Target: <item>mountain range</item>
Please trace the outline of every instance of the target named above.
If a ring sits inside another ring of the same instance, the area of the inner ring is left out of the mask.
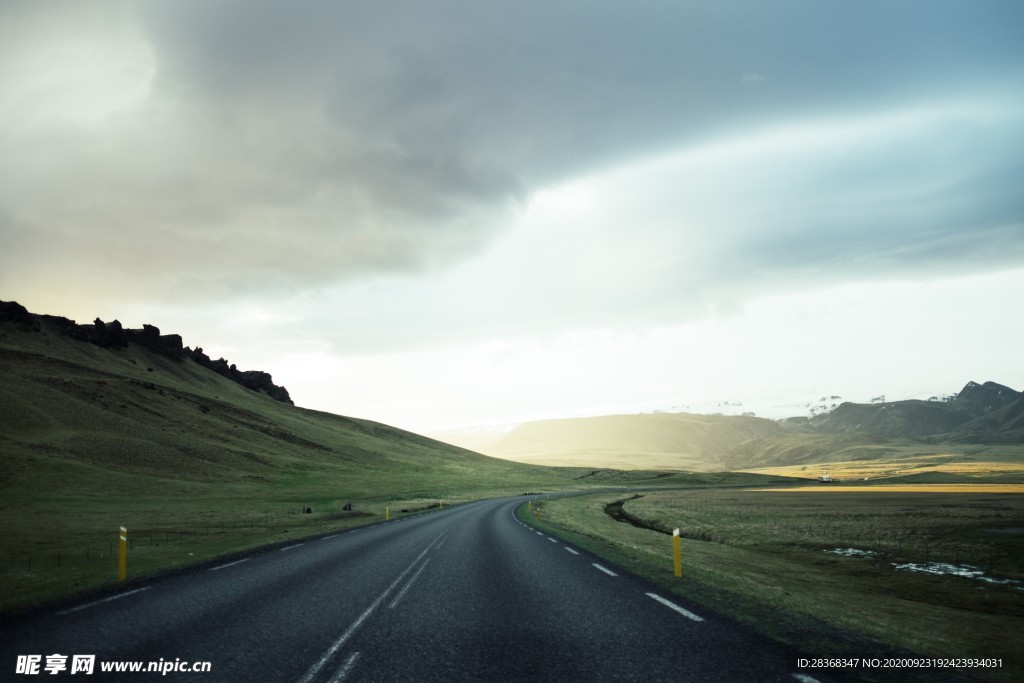
[[[806,426],[811,431],[824,434],[857,433],[906,438],[942,437],[950,440],[968,442],[1021,442],[1024,438],[1024,394],[1006,386],[990,381],[980,384],[971,380],[949,401],[908,400],[867,404],[843,403],[831,411],[809,418]]]
[[[558,419],[523,423],[489,440],[475,434],[475,447],[483,453],[526,463],[680,469],[699,471],[730,470],[871,457],[888,447],[912,444],[1024,444],[1024,393],[991,381],[980,384],[970,380],[959,393],[928,400],[885,401],[881,396],[867,404],[844,402],[833,405],[827,410],[815,410],[813,416],[773,420],[749,416],[704,415],[685,413],[653,413]],[[456,434],[451,442],[460,443]]]

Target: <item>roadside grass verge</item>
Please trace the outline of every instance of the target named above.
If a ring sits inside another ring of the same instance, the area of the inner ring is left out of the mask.
[[[117,584],[118,529],[122,524],[128,528],[128,579],[135,579],[165,573],[240,552],[385,521],[386,507],[392,520],[439,507],[440,499],[396,498],[312,500],[297,498],[215,498],[183,500],[111,500],[101,506],[91,501],[74,502],[37,500],[35,505],[20,510],[5,509],[1,515],[6,529],[0,552],[0,612],[15,611],[88,591],[112,587]],[[477,498],[472,493],[444,500],[445,507]],[[353,510],[342,510],[351,501]]]
[[[1024,496],[1018,494],[857,492],[830,491],[823,493],[695,489],[641,495],[594,495],[541,501],[540,520],[521,510],[529,521],[676,594],[745,623],[812,656],[880,656],[899,652],[938,657],[1002,657],[1003,669],[971,670],[968,675],[994,680],[1019,680],[1024,660],[1024,583],[993,583],[966,577],[897,569],[895,564],[943,563],[974,566],[996,581],[1024,581]],[[676,526],[682,528],[684,577],[674,578],[669,531]],[[616,521],[606,513],[606,505],[625,500],[622,511],[656,531]],[[846,556],[830,551],[852,549],[872,555]]]

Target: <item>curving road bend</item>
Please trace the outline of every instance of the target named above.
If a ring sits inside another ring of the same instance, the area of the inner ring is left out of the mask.
[[[0,680],[248,681],[284,681],[306,683],[358,681],[814,681],[796,672],[796,654],[753,634],[736,623],[660,595],[651,586],[586,553],[540,533],[514,517],[520,498],[482,501],[255,553],[242,559],[159,580],[110,597],[0,626]],[[209,671],[103,672],[103,663],[137,661],[181,668],[209,661]],[[93,674],[71,673],[73,655],[96,655]],[[18,674],[19,656],[40,655],[37,674]],[[65,668],[52,676],[45,669],[50,655],[66,656]]]

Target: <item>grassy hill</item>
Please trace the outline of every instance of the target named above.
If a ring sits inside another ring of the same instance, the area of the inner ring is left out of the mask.
[[[733,450],[746,441],[759,438],[778,437],[784,434],[783,428],[773,421],[754,417],[732,417],[678,413],[635,414],[540,421],[521,424],[486,450],[490,454],[518,461],[554,465],[581,465],[636,469],[671,469],[695,471],[713,471],[727,469],[725,464]]]
[[[569,487],[598,487],[646,477],[605,471],[542,468],[489,457],[382,424],[300,408],[267,393],[288,397],[261,372],[262,383],[249,388],[228,377],[250,380],[255,374],[237,372],[223,363],[222,374],[180,352],[180,346],[129,342],[103,346],[72,336],[76,328],[70,320],[21,314],[0,316],[0,523],[5,531],[0,547],[0,610],[108,582],[115,576],[112,555],[118,526],[129,528],[131,576],[182,566],[217,555],[442,504],[486,496]]]
[[[262,481],[278,485],[282,472],[309,500],[324,496],[356,498],[385,490],[396,494],[415,495],[447,488],[457,492],[480,487],[484,481],[526,483],[550,477],[550,473],[477,454],[381,424],[294,407],[245,388],[187,359],[173,360],[142,348],[106,349],[57,335],[45,323],[39,332],[0,327],[0,405],[3,487],[7,490],[55,491],[52,485],[80,490],[87,485],[117,486],[120,479],[137,484],[150,478],[163,485],[215,484],[225,491],[258,489]]]

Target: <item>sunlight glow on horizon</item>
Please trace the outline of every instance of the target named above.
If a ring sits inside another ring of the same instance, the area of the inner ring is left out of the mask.
[[[956,392],[969,380],[991,380],[1024,387],[1024,374],[1008,377],[1001,370],[1014,360],[1010,357],[971,358],[967,351],[978,333],[977,326],[999,302],[977,303],[972,313],[952,318],[945,315],[945,305],[976,300],[983,291],[1024,287],[1024,269],[993,274],[922,281],[840,285],[823,290],[757,298],[733,313],[674,326],[622,332],[599,329],[569,331],[546,339],[489,342],[423,351],[364,354],[337,363],[324,353],[281,358],[275,378],[288,386],[297,403],[426,432],[563,417],[661,410],[716,412],[715,404],[730,400],[763,417],[777,418],[801,415],[801,403],[838,392],[845,400],[865,401],[881,393],[895,399]],[[1016,336],[1024,332],[1021,322],[1007,318],[1002,329],[987,329],[988,334]],[[474,388],[481,382],[501,389],[484,396]],[[851,366],[871,369],[852,379],[846,369]],[[913,387],[901,395],[889,378],[898,377],[898,386]],[[346,395],[347,387],[360,387],[360,396]],[[966,350],[960,357],[949,355],[952,347]],[[525,402],[535,407],[529,412],[516,411]],[[892,305],[877,307],[882,296]],[[466,416],[453,424],[450,414]],[[807,382],[808,372],[818,380]]]

